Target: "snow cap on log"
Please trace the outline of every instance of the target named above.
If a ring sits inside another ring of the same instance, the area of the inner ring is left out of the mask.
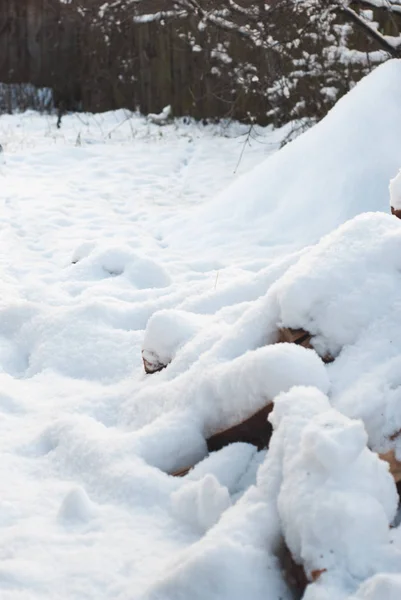
[[[142,357],[145,370],[148,374],[157,372],[163,369],[172,361],[175,356],[177,351],[193,338],[200,328],[204,317],[180,310],[166,309],[157,312],[151,316],[147,324],[142,349]]]

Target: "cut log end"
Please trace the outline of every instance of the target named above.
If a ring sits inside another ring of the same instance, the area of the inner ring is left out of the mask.
[[[145,371],[148,374],[152,374],[160,371],[166,368],[167,364],[161,362],[157,355],[150,351],[142,350],[142,358]]]
[[[400,219],[401,219],[401,209],[396,209],[391,206],[391,214],[395,216]]]

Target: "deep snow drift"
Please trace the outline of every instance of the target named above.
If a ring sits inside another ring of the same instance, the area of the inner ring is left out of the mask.
[[[0,165],[2,299],[0,309],[0,473],[2,483],[0,501],[0,596],[6,600],[59,599],[168,600],[293,600],[293,592],[283,576],[281,559],[285,544],[311,581],[303,596],[308,600],[397,600],[400,594],[401,546],[396,490],[387,466],[374,452],[392,449],[401,454],[400,372],[401,336],[397,333],[400,320],[401,222],[388,214],[370,213],[346,220],[369,209],[389,212],[389,181],[401,167],[401,63],[392,60],[363,81],[315,128],[269,158],[286,133],[261,129],[239,165],[243,172],[260,163],[241,178],[234,174],[247,128],[234,124],[225,128],[179,122],[161,127],[122,112],[103,115],[69,115],[57,131],[54,118],[28,114],[0,117],[0,142],[4,148],[4,163]],[[207,456],[206,437],[247,417],[273,399],[274,436],[267,452],[239,442]],[[306,328],[320,354],[329,351],[336,361],[325,366],[315,351],[288,344],[274,344],[280,326]],[[147,358],[169,366],[152,376],[144,374],[141,350]],[[167,474],[197,462],[196,467],[181,479]],[[230,186],[211,201],[211,197],[231,182]]]
[[[363,80],[345,97],[341,99],[324,120],[273,156],[269,158],[226,188],[211,202],[206,203],[193,217],[178,236],[176,232],[168,238],[173,243],[185,245],[188,239],[198,238],[200,247],[213,245],[219,255],[227,245],[234,257],[247,255],[249,247],[259,244],[273,254],[284,244],[300,247],[317,240],[338,225],[364,211],[388,211],[389,200],[388,189],[389,180],[398,172],[401,162],[401,124],[400,113],[401,91],[401,63],[393,60],[384,64]]]

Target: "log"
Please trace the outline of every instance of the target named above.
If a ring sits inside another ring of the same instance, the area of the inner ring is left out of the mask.
[[[293,329],[284,327],[279,330],[279,338],[278,343],[294,343],[298,345],[302,345],[303,347],[311,349],[313,348],[310,342],[312,337],[309,333],[302,329]]]
[[[284,578],[287,583],[292,590],[295,598],[302,598],[309,583],[317,582],[323,573],[327,572],[326,568],[312,570],[308,577],[303,565],[296,563],[286,543],[284,542],[278,555]]]
[[[186,467],[172,473],[171,474],[172,476],[177,477],[182,477],[186,476],[189,472],[194,466],[193,464],[192,466]]]
[[[401,219],[401,209],[396,209],[391,206],[391,214],[395,216],[400,219]]]
[[[312,349],[316,351],[313,346],[311,342],[313,337],[310,333],[303,329],[295,329],[284,327],[279,330],[279,335],[277,343],[293,343],[301,346],[308,349]],[[333,362],[334,358],[330,354],[326,354],[324,357],[319,355],[326,364]]]
[[[394,450],[390,450],[389,452],[378,455],[380,459],[388,463],[390,468],[390,472],[394,479],[396,484],[401,483],[401,461],[397,460]]]
[[[206,440],[209,452],[217,451],[232,443],[241,442],[252,444],[260,450],[268,447],[272,433],[272,425],[266,420],[273,407],[273,403],[269,402],[268,404],[247,419],[227,429],[219,431]]]
[[[273,403],[270,402],[247,419],[229,428],[220,431],[214,434],[206,440],[208,451],[210,453],[219,450],[232,443],[241,442],[248,443],[256,446],[259,451],[268,447],[272,433],[272,425],[268,422],[267,418],[273,407]],[[171,473],[172,476],[179,477],[183,477],[195,466],[193,465]]]
[[[167,364],[164,364],[154,352],[146,350],[142,350],[142,358],[145,371],[148,374],[152,374],[160,371],[166,368]]]
[[[278,556],[283,575],[286,582],[294,593],[294,597],[298,598],[302,597],[308,584],[308,580],[303,567],[295,562],[291,553],[286,544],[284,543],[280,551]]]

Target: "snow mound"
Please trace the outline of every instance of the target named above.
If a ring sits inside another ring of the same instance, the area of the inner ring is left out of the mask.
[[[311,583],[305,592],[304,599],[335,598],[339,600],[376,599],[380,590],[393,594],[400,588],[397,574],[401,567],[401,551],[394,546],[389,525],[394,517],[397,505],[397,494],[386,464],[366,448],[366,434],[360,421],[353,421],[333,409],[327,397],[315,388],[297,387],[277,397],[271,419],[275,430],[268,453],[258,472],[256,485],[250,487],[238,501],[219,515],[218,507],[228,503],[228,493],[209,475],[209,500],[215,507],[208,512],[215,522],[203,537],[183,554],[174,558],[142,597],[147,600],[185,598],[201,600],[250,597],[262,600],[269,590],[269,597],[289,600],[294,597],[283,579],[280,559],[284,544],[289,548],[297,563],[302,565]],[[174,507],[189,524],[199,526],[199,507],[205,507],[206,499],[202,502],[205,478],[185,485],[172,494]]]
[[[355,596],[353,596],[351,600],[397,600],[401,597],[401,576],[394,574],[379,574],[366,581],[360,588]]]
[[[401,569],[400,532],[389,527],[396,522],[398,495],[387,464],[371,451],[401,450],[400,371],[401,335],[399,331],[401,296],[399,277],[401,270],[401,222],[390,215],[368,212],[349,221],[306,250],[232,326],[231,340],[236,339],[238,356],[217,353],[216,346],[197,359],[187,372],[148,389],[143,398],[153,403],[163,385],[176,408],[181,397],[186,397],[185,410],[201,423],[204,436],[249,416],[271,397],[275,404],[270,419],[274,428],[270,447],[257,475],[257,485],[248,489],[232,507],[228,507],[238,486],[238,474],[228,461],[240,460],[241,470],[248,470],[246,449],[236,447],[205,459],[186,478],[187,483],[173,494],[173,512],[192,528],[207,532],[186,556],[171,564],[165,577],[149,588],[146,598],[174,598],[174,594],[199,598],[214,597],[210,588],[195,592],[192,583],[202,573],[224,597],[246,595],[247,580],[237,581],[235,593],[227,580],[210,567],[217,548],[224,549],[224,559],[235,569],[237,539],[250,544],[249,557],[259,545],[259,535],[264,535],[263,547],[271,581],[263,584],[276,590],[277,563],[280,555],[280,530],[295,562],[302,566],[309,581],[304,600],[374,598],[383,590],[395,595],[400,583],[392,575]],[[306,329],[319,352],[332,354],[334,362],[326,368],[315,352],[290,344],[273,344],[246,351],[243,329],[252,327],[263,306],[270,316],[265,322],[267,342],[275,339],[267,333],[280,326]],[[248,520],[260,503],[263,507],[263,529],[257,533]],[[209,493],[211,522],[203,519],[205,481],[210,476]],[[202,330],[183,343],[180,354],[202,334]],[[283,598],[289,597],[285,586],[279,591]],[[251,587],[254,598],[259,598],[257,587]],[[316,380],[311,384],[304,382],[306,377]],[[255,551],[253,565],[258,565]]]
[[[314,344],[321,353],[337,356],[344,346],[354,344],[372,321],[393,307],[397,299],[401,298],[398,280],[401,264],[401,223],[392,216],[383,214],[364,214],[345,224],[324,238],[312,248],[272,286],[269,293],[275,298],[279,308],[279,322],[294,329],[303,328],[314,336]]]
[[[153,260],[134,252],[129,246],[96,247],[88,242],[79,246],[73,255],[73,268],[76,277],[86,280],[94,279],[101,280],[107,277],[114,277],[123,276],[127,281],[138,289],[159,288],[166,287],[171,284],[171,279],[165,269],[160,264]]]
[[[196,600],[220,600],[224,598],[232,600],[242,600],[247,597],[256,600],[265,600],[267,590],[270,599],[291,600],[292,595],[283,579],[280,564],[276,554],[280,541],[280,528],[273,496],[264,493],[259,485],[249,489],[242,498],[223,513],[217,523],[207,531],[205,535],[183,553],[177,556],[167,564],[165,569],[142,596],[140,600],[177,600],[177,598],[190,598]]]
[[[200,236],[202,244],[222,245],[222,231],[226,241],[231,238],[233,247],[240,236],[258,241],[260,245],[272,247],[277,244],[294,244],[298,247],[313,242],[347,220],[365,211],[388,211],[388,182],[399,170],[401,161],[401,60],[391,60],[380,66],[360,82],[344,97],[335,106],[321,122],[234,182],[218,195],[216,199],[203,207],[189,225],[189,229],[178,238],[182,241],[194,240]]]
[[[138,424],[143,417],[145,423],[164,415],[162,420],[180,410],[196,424],[200,431],[206,438],[221,430],[236,424],[249,417],[272,401],[279,392],[288,391],[293,385],[312,385],[327,393],[329,386],[329,381],[323,363],[314,351],[290,344],[277,344],[262,347],[243,353],[235,359],[218,362],[205,369],[205,357],[201,357],[192,367],[170,381],[166,381],[169,369],[162,373],[159,381],[144,388],[126,405],[133,422]],[[166,446],[161,452],[167,452]]]
[[[277,507],[283,527],[285,541],[297,563],[303,566],[310,581],[317,579],[309,587],[304,597],[310,600],[324,598],[348,598],[351,590],[356,591],[360,584],[381,571],[398,572],[401,567],[401,552],[394,546],[389,526],[395,515],[399,498],[386,464],[366,448],[366,434],[360,421],[352,421],[332,408],[327,397],[312,388],[294,388],[276,399],[274,409],[270,416],[275,431],[266,460],[259,473],[259,480],[266,494],[271,492],[275,483],[277,494]]]
[[[182,520],[193,526],[201,532],[204,533],[218,522],[223,512],[229,508],[231,504],[229,492],[227,488],[221,485],[213,475],[207,474],[203,479],[195,481],[191,481],[172,494],[171,500],[173,512]]]
[[[391,547],[389,525],[394,518],[398,502],[395,486],[386,464],[366,448],[367,437],[361,422],[353,421],[331,408],[329,401],[323,394],[313,389],[295,388],[289,392],[276,398],[274,408],[270,418],[275,428],[275,436],[266,460],[266,473],[271,462],[281,457],[283,478],[278,497],[278,510],[284,526],[284,537],[297,564],[304,564],[307,572],[338,569],[347,571],[352,577],[362,580],[372,575],[378,563],[377,552],[386,546],[389,555]],[[401,567],[401,553],[398,558]]]
[[[355,218],[325,237],[301,257],[270,289],[268,294],[277,304],[280,323],[288,327],[304,329],[312,334],[312,343],[321,355],[329,354],[337,359],[329,368],[332,385],[332,404],[351,418],[362,418],[368,433],[370,447],[383,453],[394,447],[401,456],[401,414],[400,405],[401,391],[400,364],[401,335],[398,330],[401,314],[401,289],[400,285],[401,259],[401,222],[388,214],[368,213]]]
[[[59,511],[58,517],[60,522],[66,524],[71,524],[84,523],[92,519],[95,513],[95,509],[93,504],[90,500],[85,492],[82,488],[75,488],[69,492],[63,501]]]
[[[234,495],[242,491],[242,484],[244,479],[248,477],[253,469],[254,464],[262,460],[263,452],[258,453],[254,445],[242,443],[233,443],[223,448],[218,452],[211,453],[209,456],[195,466],[189,473],[185,479],[195,481],[202,479],[208,474],[212,474],[219,482],[223,486],[227,488],[230,494]]]
[[[142,350],[143,359],[156,370],[160,367],[168,365],[174,357],[177,351],[195,335],[201,328],[204,323],[204,319],[200,316],[182,311],[168,309],[154,313],[147,323]]]
[[[233,404],[238,417],[266,401],[263,363],[271,360],[256,351],[275,333],[275,320],[262,301],[254,303],[297,257],[284,256],[275,264],[267,264],[265,256],[238,265],[205,247],[202,252],[176,253],[162,233],[165,228],[178,236],[179,218],[232,181],[240,152],[238,140],[248,127],[233,123],[213,126],[175,120],[161,126],[124,110],[100,115],[65,115],[61,129],[57,129],[57,115],[20,114],[0,116],[0,136],[7,160],[0,167],[1,236],[0,269],[2,292],[0,311],[0,462],[3,485],[0,506],[2,568],[0,580],[1,597],[80,599],[116,599],[139,598],[158,578],[163,568],[212,532],[256,479],[256,472],[266,453],[243,443],[209,456],[205,436],[210,428],[223,426]],[[225,589],[234,593],[245,584],[243,566],[251,590],[285,589],[278,567],[273,585],[263,543],[250,541],[246,546],[222,533],[204,554],[203,566],[215,569],[205,588],[209,600]],[[277,148],[284,133],[257,127],[267,144],[251,147],[243,154],[239,171],[245,171]],[[144,376],[141,354],[147,324],[147,344],[171,360],[168,368],[154,376]],[[313,370],[295,382],[329,385],[323,366],[313,353],[305,353],[305,368]],[[222,377],[228,377],[231,359],[241,359],[248,350],[256,354],[236,363],[244,387],[226,393]],[[197,467],[183,479],[167,474],[196,463]],[[255,388],[248,400],[247,381],[251,380],[254,359],[256,372]],[[188,584],[203,592],[198,580],[191,579],[190,566]],[[260,536],[260,519],[254,518],[253,532]],[[285,384],[285,356],[282,361],[281,383]],[[233,536],[242,536],[240,524],[233,527]],[[192,560],[193,570],[202,573],[202,565]]]

